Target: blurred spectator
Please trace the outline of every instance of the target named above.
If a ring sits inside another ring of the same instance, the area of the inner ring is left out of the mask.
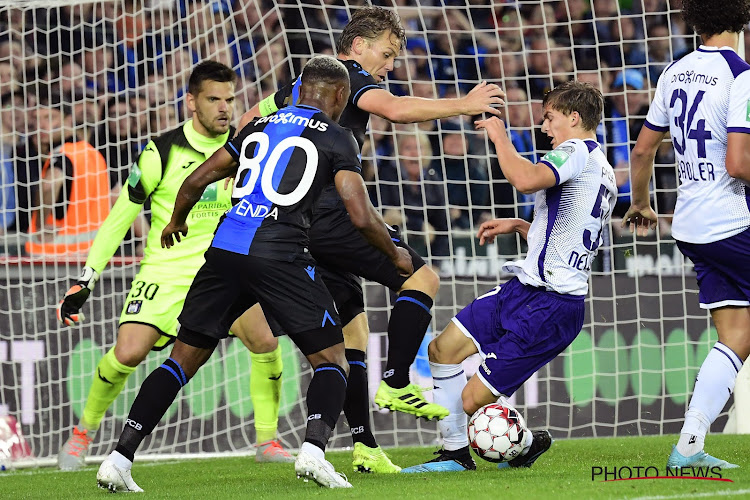
[[[398,134],[397,144],[398,166],[391,169],[385,169],[380,172],[381,185],[380,189],[385,221],[398,223],[399,215],[394,218],[393,213],[403,209],[404,223],[407,231],[421,233],[426,236],[432,256],[445,256],[449,254],[448,226],[444,189],[444,182],[437,169],[431,166],[432,148],[427,135],[419,132]]]
[[[536,164],[538,157],[534,154],[535,148],[533,136],[532,114],[526,91],[520,88],[507,88],[506,93],[507,113],[507,121],[510,132],[510,139],[518,153],[525,158]],[[519,206],[519,216],[529,222],[532,218],[534,198],[533,194],[527,195],[517,191]]]
[[[13,98],[10,93],[0,94],[0,235],[4,234],[14,225],[16,217],[15,182],[15,176],[13,164],[13,159],[15,144],[13,129],[14,125],[13,112]]]
[[[612,216],[621,217],[630,205],[630,189],[629,168],[630,150],[636,139],[646,114],[648,105],[648,93],[643,91],[645,83],[643,75],[635,69],[627,69],[617,74],[611,86],[612,93],[606,100],[605,107],[606,123],[606,148],[608,159],[614,168],[618,190],[618,199]]]
[[[38,186],[43,165],[48,161],[52,152],[68,139],[72,131],[70,106],[62,103],[58,95],[54,101],[49,101],[49,94],[47,89],[43,87],[29,87],[29,96],[44,96],[48,101],[37,107],[32,112],[27,114],[28,137],[16,148],[14,170],[17,188],[16,195],[16,205],[18,210],[14,229],[24,232],[29,230],[33,201],[38,199]],[[28,104],[32,104],[33,98],[30,98]],[[31,128],[31,124],[35,124],[35,128]]]
[[[103,157],[87,142],[67,142],[67,131],[71,125],[63,118],[71,115],[65,103],[59,100],[59,96],[53,95],[49,102],[42,103],[38,111],[39,147],[49,148],[46,154],[41,150],[42,158],[49,156],[44,162],[40,180],[40,186],[33,209],[33,215],[30,227],[31,239],[26,245],[26,252],[33,255],[68,255],[87,251],[97,230],[109,211],[109,187],[106,164]],[[55,143],[62,143],[59,147],[51,148]]]
[[[286,52],[283,39],[279,38],[273,42],[269,42],[258,49],[255,54],[255,66],[254,70],[255,78],[260,84],[260,97],[263,98],[279,89],[279,86],[285,83],[290,73],[289,65],[285,64]]]
[[[460,122],[450,121],[442,121],[441,125],[442,133],[442,160],[446,185],[451,224],[451,228],[473,229],[472,222],[477,223],[490,218],[490,205],[489,178],[486,164],[482,166],[477,158],[467,156],[467,141],[462,129]]]
[[[0,94],[3,94],[20,91],[20,85],[17,76],[17,72],[15,67],[10,60],[0,60]]]
[[[98,94],[102,94],[108,92],[115,92],[124,88],[124,83],[117,74],[115,57],[113,45],[107,41],[103,35],[95,34],[87,38],[84,47],[82,58],[82,63],[86,80],[86,85],[88,89]]]
[[[648,74],[651,82],[655,86],[658,79],[664,69],[675,59],[679,59],[680,55],[675,54],[674,59],[671,51],[670,42],[670,34],[668,26],[654,25],[648,28],[649,35],[647,44],[648,48]]]
[[[605,60],[610,67],[635,66],[643,66],[646,62],[646,42],[641,34],[642,30],[638,30],[636,26],[636,20],[641,24],[641,18],[637,18],[628,16],[623,16],[618,19],[611,21],[610,26],[612,33],[613,39],[622,41],[614,48],[617,50],[607,51]]]
[[[528,62],[528,68],[530,97],[534,99],[542,99],[547,92],[553,88],[552,83],[550,62],[551,50],[555,45],[555,41],[542,38],[536,38],[530,42],[527,60]]]
[[[109,188],[114,188],[123,184],[127,178],[129,169],[137,156],[139,148],[133,139],[134,131],[134,123],[131,105],[126,95],[122,95],[110,98],[102,110],[98,126],[89,140],[91,144],[103,157],[109,173]]]

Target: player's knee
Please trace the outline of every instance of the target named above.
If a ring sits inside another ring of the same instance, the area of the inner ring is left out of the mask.
[[[444,343],[439,340],[439,336],[431,341],[428,345],[428,358],[430,362],[442,364],[448,364],[452,362],[449,357],[449,353],[445,350],[443,345]]]
[[[114,351],[114,355],[117,361],[123,365],[130,367],[136,367],[144,360],[150,351],[150,347],[141,346],[130,343],[116,343]]]
[[[425,265],[415,272],[404,284],[401,289],[402,290],[411,289],[420,291],[428,295],[432,298],[436,296],[440,286],[440,279],[437,273],[429,266]]]
[[[348,377],[349,369],[349,365],[346,358],[344,344],[340,343],[333,346],[326,348],[314,353],[307,355],[308,360],[314,369],[323,364],[334,364],[340,366],[347,375]]]
[[[473,396],[472,392],[465,388],[462,394],[462,403],[464,412],[469,415],[473,415],[482,405],[481,402],[477,401]]]

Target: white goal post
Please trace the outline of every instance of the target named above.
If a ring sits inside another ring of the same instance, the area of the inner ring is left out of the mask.
[[[55,307],[86,259],[81,256],[28,256],[28,220],[47,153],[36,115],[53,94],[67,113],[60,127],[45,133],[90,142],[107,160],[113,189],[118,189],[146,141],[188,118],[183,102],[186,80],[195,61],[213,58],[232,66],[238,74],[235,118],[290,79],[313,53],[333,53],[337,36],[360,1],[203,0],[61,1],[11,0],[0,6],[0,221],[0,321],[0,411],[16,419],[33,454],[25,463],[51,463],[81,413],[96,362],[114,342],[120,310],[135,271],[142,239],[132,230],[84,307],[87,321],[79,328],[62,328],[56,324]],[[539,128],[542,94],[553,84],[576,77],[599,85],[608,101],[601,128],[604,148],[622,173],[660,71],[672,58],[694,48],[696,40],[667,1],[444,1],[409,2],[384,0],[373,3],[398,8],[409,40],[385,86],[394,93],[443,98],[461,96],[482,80],[499,84],[508,92],[505,120],[515,142],[532,159],[550,148]],[[513,398],[532,428],[549,427],[555,437],[678,434],[699,366],[716,338],[708,315],[698,307],[696,278],[671,239],[668,214],[674,205],[676,178],[668,143],[659,154],[654,182],[656,210],[666,216],[657,233],[637,242],[613,224],[594,263],[584,329],[569,350],[534,376]],[[504,279],[500,265],[524,253],[524,243],[512,236],[481,248],[473,235],[486,217],[531,216],[531,199],[516,193],[502,176],[493,148],[467,117],[411,126],[393,125],[374,117],[363,152],[364,173],[371,196],[389,222],[401,225],[409,242],[441,273],[441,288],[434,307],[430,335],[440,331],[467,302]],[[240,342],[227,340],[183,392],[141,450],[151,456],[248,452],[254,444],[253,411],[249,396],[249,355]],[[279,432],[292,449],[301,445],[305,424],[304,393],[312,372],[288,339],[283,339],[284,369]],[[371,391],[379,384],[386,348],[386,324],[393,296],[379,285],[369,283],[364,287],[371,334],[368,356]],[[92,449],[92,457],[100,457],[113,447],[141,381],[167,354],[155,351],[135,372],[105,418]],[[384,446],[429,445],[437,439],[436,425],[372,408],[377,440]],[[744,369],[734,401],[738,412],[748,415],[750,382]],[[420,353],[411,373],[416,382],[431,384],[425,353]],[[334,447],[351,446],[349,431],[342,419],[331,441]],[[408,140],[417,140],[419,159],[405,156]],[[725,411],[712,428],[720,432],[728,418]],[[737,420],[737,432],[749,432],[746,418]]]

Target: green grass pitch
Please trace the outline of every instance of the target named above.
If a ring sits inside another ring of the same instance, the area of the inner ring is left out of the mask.
[[[351,453],[345,451],[328,453],[328,458],[339,471],[346,473],[354,487],[350,490],[328,490],[297,479],[290,464],[256,464],[251,457],[163,462],[136,461],[132,476],[144,490],[146,498],[272,499],[340,498],[389,500],[428,499],[597,499],[638,499],[750,498],[750,436],[709,435],[708,452],[741,466],[737,469],[721,471],[721,477],[732,481],[688,479],[652,479],[603,482],[603,475],[592,480],[592,467],[616,469],[655,466],[663,476],[666,459],[676,436],[557,440],[546,454],[530,469],[497,470],[493,464],[479,460],[477,472],[418,474],[368,475],[351,472]],[[95,477],[98,466],[90,466],[79,472],[62,472],[45,468],[0,472],[0,498],[17,499],[32,498],[78,499],[104,498],[111,493],[97,489]],[[423,448],[389,449],[393,461],[403,467],[429,460],[434,449]]]

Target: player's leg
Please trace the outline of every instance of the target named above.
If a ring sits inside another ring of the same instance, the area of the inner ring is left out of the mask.
[[[369,387],[366,360],[366,352],[369,339],[369,330],[366,314],[361,307],[354,308],[358,313],[349,321],[343,319],[351,316],[350,308],[345,305],[338,309],[344,325],[343,331],[346,350],[346,358],[349,365],[349,373],[346,396],[344,406],[344,412],[351,431],[353,442],[353,469],[358,472],[397,473],[402,469],[393,463],[377,443],[372,431],[372,427],[370,419],[370,404]]]
[[[133,492],[144,491],[132,480],[131,471],[135,452],[143,440],[151,433],[181,390],[209,358],[218,343],[218,339],[210,337],[183,327],[168,359],[146,378],[131,408],[115,449],[102,464],[97,474],[98,487],[115,492]]]
[[[332,272],[319,267],[321,276],[336,305],[343,328],[346,358],[349,365],[349,373],[346,396],[343,410],[350,428],[353,442],[353,458],[352,465],[354,470],[360,472],[395,473],[400,471],[400,467],[396,466],[379,446],[373,434],[370,413],[371,409],[367,368],[366,353],[369,340],[369,328],[364,310],[364,300],[360,278],[350,273]]]
[[[739,370],[750,352],[750,269],[750,229],[736,235],[710,244],[691,244],[678,241],[677,245],[683,254],[693,262],[699,287],[699,300],[702,307],[710,310],[718,335],[718,342],[714,345],[701,366],[678,443],[672,451],[667,463],[667,467],[714,466],[729,468],[737,466],[707,454],[704,450],[704,441],[709,428],[726,403],[733,390]]]
[[[289,337],[310,362],[314,372],[306,395],[308,414],[305,439],[295,460],[295,470],[299,478],[312,479],[322,486],[335,488],[352,486],[325,459],[325,449],[342,410],[346,392],[348,371],[341,323],[333,300],[324,283],[316,263],[307,254],[299,256],[292,262],[248,256],[246,270],[249,289],[258,298],[263,310]]]
[[[76,470],[83,466],[90,445],[107,410],[123,389],[128,377],[146,357],[150,350],[163,348],[176,334],[177,317],[189,285],[169,284],[152,280],[143,273],[139,273],[135,278],[121,315],[116,343],[97,364],[81,419],[58,454],[58,466],[64,470]]]
[[[58,467],[62,470],[77,470],[85,465],[85,458],[106,411],[122,390],[128,377],[146,356],[160,336],[154,328],[147,325],[126,324],[119,327],[117,343],[103,356],[97,365],[81,418],[68,439],[59,451],[57,459]]]
[[[446,326],[441,334],[431,341],[428,347],[428,354],[433,380],[433,395],[435,403],[447,408],[449,414],[438,422],[438,429],[443,439],[443,447],[436,452],[437,457],[429,462],[405,469],[401,472],[430,472],[475,470],[476,466],[470,454],[467,432],[467,417],[462,399],[462,394],[467,386],[466,377],[461,363],[468,357],[477,352],[477,347],[472,340],[463,333],[453,321]],[[496,400],[487,388],[482,386],[487,394],[480,395],[477,391],[476,398],[483,397],[491,402]]]
[[[278,341],[271,330],[260,306],[256,304],[235,321],[231,328],[232,333],[236,335],[250,351],[251,359],[250,382],[250,394],[253,405],[256,436],[256,462],[294,462],[294,457],[285,449],[277,438],[278,418],[282,379],[282,354]]]
[[[331,488],[352,487],[345,477],[338,474],[333,467],[325,458],[326,447],[343,407],[346,391],[348,373],[342,332],[332,324],[325,327],[297,334],[289,335],[308,360],[313,368],[313,376],[306,395],[308,410],[307,425],[304,441],[296,458],[295,467],[297,477],[306,480],[311,479],[322,486]],[[319,348],[331,341],[326,339],[337,339],[339,343],[323,348]]]
[[[180,391],[212,354],[219,340],[227,336],[231,326],[239,316],[257,302],[252,293],[244,293],[246,288],[244,280],[252,275],[245,270],[245,256],[209,248],[205,255],[206,261],[196,275],[184,301],[178,320],[181,326],[176,342],[168,359],[148,376],[144,382],[132,406],[116,448],[102,464],[97,475],[98,486],[114,491],[142,491],[132,479],[130,472],[135,452],[144,438],[151,433]]]
[[[408,248],[413,258],[414,274],[408,278],[403,276],[383,254],[369,244],[352,225],[345,211],[330,210],[315,216],[310,233],[310,252],[321,265],[334,274],[350,273],[384,285],[399,293],[388,327],[389,350],[387,365],[384,376],[389,382],[382,381],[375,396],[375,402],[382,407],[404,412],[427,418],[442,418],[446,413],[445,409],[425,400],[419,387],[409,383],[409,368],[416,356],[431,318],[430,310],[439,285],[438,277],[415,251],[403,243],[397,229],[388,227],[395,244]],[[336,304],[341,303],[335,293]]]
[[[684,467],[688,466],[733,468],[738,466],[706,454],[704,450],[705,437],[710,427],[726,404],[734,388],[737,375],[750,351],[750,307],[723,307],[711,310],[711,315],[718,333],[718,341],[713,347],[701,365],[678,442],[668,460],[667,467]]]
[[[421,267],[415,269],[414,274],[408,278],[398,290],[398,296],[391,311],[388,326],[388,343],[387,361],[384,373],[383,379],[389,387],[396,389],[405,388],[409,383],[409,369],[415,358],[432,318],[431,309],[440,284],[438,276],[430,266],[423,265],[420,261]]]

